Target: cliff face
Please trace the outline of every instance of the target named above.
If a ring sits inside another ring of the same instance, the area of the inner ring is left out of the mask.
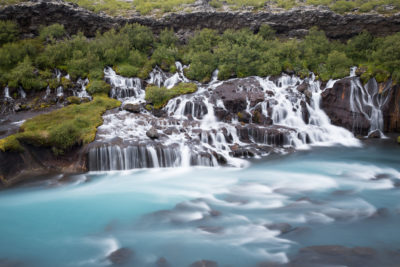
[[[400,31],[400,13],[392,16],[386,16],[375,14],[352,14],[340,15],[326,9],[314,8],[293,9],[288,11],[279,12],[269,11],[252,12],[248,11],[224,12],[210,11],[210,9],[199,10],[189,13],[179,13],[167,14],[160,18],[148,16],[132,16],[128,18],[113,17],[102,14],[96,14],[73,4],[55,0],[39,0],[31,2],[0,8],[0,20],[16,20],[26,35],[36,34],[40,26],[56,23],[63,24],[70,34],[82,31],[88,36],[94,36],[97,30],[104,31],[116,26],[128,23],[138,23],[150,27],[156,32],[166,28],[172,28],[180,34],[183,38],[194,31],[203,28],[209,28],[221,31],[228,29],[237,29],[247,27],[257,31],[260,25],[269,23],[280,35],[291,36],[302,36],[311,27],[316,26],[325,31],[328,37],[336,39],[344,39],[355,35],[364,30],[368,31],[375,35],[387,35]]]

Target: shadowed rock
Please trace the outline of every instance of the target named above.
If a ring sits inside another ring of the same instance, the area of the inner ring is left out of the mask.
[[[120,248],[110,254],[107,258],[113,265],[126,265],[134,256],[134,251],[128,248]]]

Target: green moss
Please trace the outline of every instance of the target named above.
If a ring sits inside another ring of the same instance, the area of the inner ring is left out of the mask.
[[[0,150],[4,152],[23,152],[24,150],[20,143],[17,139],[15,135],[10,135],[12,136],[9,136],[0,140]]]
[[[76,96],[71,96],[67,98],[68,103],[71,104],[80,104],[81,102],[81,98],[80,98]]]
[[[400,136],[398,136],[397,141],[399,145],[400,143]]]
[[[159,109],[163,107],[167,104],[169,100],[180,95],[193,93],[197,91],[197,85],[193,83],[181,83],[170,89],[168,89],[164,87],[160,87],[152,85],[148,86],[146,89],[146,94],[145,98],[147,102],[151,103],[155,109]]]
[[[28,120],[21,126],[20,132],[4,139],[0,140],[0,149],[6,151],[19,148],[20,142],[38,146],[51,147],[55,154],[61,154],[73,147],[92,142],[94,140],[98,126],[102,125],[102,119],[101,115],[108,109],[118,107],[121,103],[104,95],[96,95],[93,101],[79,105],[70,105],[61,109],[46,114],[42,114]]]

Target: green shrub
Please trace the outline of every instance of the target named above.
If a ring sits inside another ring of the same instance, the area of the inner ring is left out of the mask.
[[[29,57],[26,57],[23,62],[19,63],[8,75],[8,81],[9,79],[8,85],[13,88],[17,88],[20,86],[27,90],[39,90],[45,88],[48,84],[42,80],[38,76],[35,72],[35,68],[32,65],[32,63]]]
[[[108,94],[111,88],[111,86],[104,81],[102,80],[92,80],[94,81],[90,81],[90,82],[86,88],[87,92],[88,92],[92,95],[97,94]]]
[[[169,100],[180,95],[193,93],[197,91],[197,85],[193,83],[181,83],[168,90],[166,87],[160,87],[152,85],[148,86],[146,89],[146,93],[145,98],[147,102],[152,104],[155,109],[159,109],[163,107],[167,104]]]
[[[222,7],[223,4],[218,0],[213,0],[209,2],[210,6],[215,7],[213,8],[218,8]]]
[[[129,64],[123,63],[116,66],[115,70],[118,74],[123,76],[126,77],[137,77],[139,73],[140,69],[137,67],[131,65]]]
[[[264,25],[261,25],[258,33],[264,40],[271,40],[275,38],[275,30],[270,27],[270,26],[266,24],[262,24]]]
[[[18,27],[15,22],[9,21],[4,21],[0,20],[0,46],[6,43],[15,41],[16,40],[17,40],[19,32]]]
[[[60,39],[66,35],[66,32],[63,25],[57,23],[46,27],[43,27],[41,28],[39,33],[40,39],[44,40],[42,41],[49,40],[55,40]]]

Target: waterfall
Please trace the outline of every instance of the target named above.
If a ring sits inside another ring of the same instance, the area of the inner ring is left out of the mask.
[[[57,87],[56,92],[57,97],[63,97],[64,93],[63,91],[63,87],[62,86],[58,86],[60,87]]]
[[[42,98],[45,99],[46,99],[50,96],[51,92],[50,86],[47,86],[44,97]]]
[[[111,97],[121,99],[131,98],[140,101],[144,101],[145,92],[144,91],[141,80],[138,78],[126,78],[122,76],[116,74],[116,73],[111,67],[107,67],[104,71],[106,81],[108,81],[112,87],[111,92]]]
[[[89,84],[89,80],[87,78],[83,80],[83,79],[79,78],[77,81],[77,83],[80,87],[80,90],[76,91],[74,91],[74,96],[76,96],[80,98],[87,98],[91,99],[91,97],[90,96],[86,90],[86,86]]]
[[[127,170],[139,168],[159,168],[185,166],[216,166],[214,161],[211,158],[211,156],[199,155],[191,156],[189,149],[180,147],[179,146],[171,147],[139,145],[135,145],[124,147],[109,145],[103,145],[90,150],[89,155],[89,170],[94,171],[123,170]]]
[[[9,92],[9,88],[7,85],[4,90],[4,98],[8,99],[11,98]]]
[[[18,90],[18,94],[19,94],[21,98],[26,98],[26,93],[21,86],[20,88],[19,86]]]
[[[355,123],[353,126],[353,131],[356,131],[357,125],[356,123],[358,119],[356,114],[360,114],[366,119],[370,122],[370,127],[368,135],[376,131],[379,131],[380,136],[384,137],[383,130],[384,123],[383,118],[382,108],[389,100],[387,92],[390,88],[390,85],[380,91],[378,84],[374,78],[369,81],[364,87],[358,77],[354,77],[351,81],[350,94],[350,107],[353,114],[353,120]],[[389,81],[388,85],[392,84]]]
[[[321,83],[312,75],[304,80],[297,77],[283,74],[278,78],[251,77],[243,79],[233,79],[226,81],[218,81],[218,70],[215,70],[209,84],[198,84],[198,92],[179,96],[170,100],[162,111],[164,115],[157,117],[143,108],[140,113],[133,113],[123,110],[103,115],[104,124],[98,128],[96,142],[103,144],[89,150],[89,168],[94,171],[121,170],[140,168],[191,166],[210,166],[225,165],[239,167],[248,165],[246,158],[284,152],[290,149],[305,149],[312,145],[322,145],[327,146],[335,144],[346,146],[360,146],[359,141],[346,129],[332,125],[329,118],[320,107],[321,93]],[[117,74],[110,67],[104,70],[106,81],[112,86],[111,95],[125,103],[145,104],[145,92],[140,79],[123,77]],[[185,66],[177,61],[176,66],[177,71],[173,74],[166,74],[158,66],[151,72],[147,83],[170,88],[181,82],[190,82],[184,75]],[[154,127],[160,136],[149,138],[146,133]],[[219,97],[221,92],[236,101],[232,104],[224,97]],[[335,80],[330,80],[326,86],[334,87]],[[241,111],[242,118],[235,110]]]

